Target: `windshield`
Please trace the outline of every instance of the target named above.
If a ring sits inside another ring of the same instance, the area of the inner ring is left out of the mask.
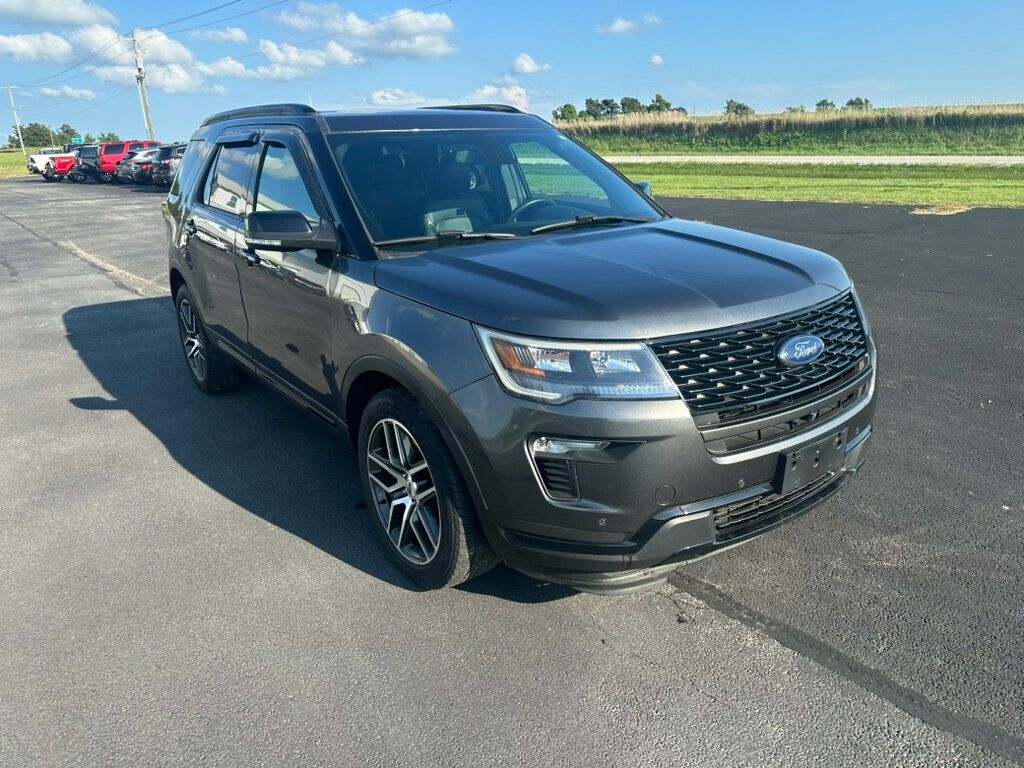
[[[609,217],[650,220],[663,217],[638,190],[573,142],[555,130],[523,131],[466,129],[446,131],[386,132],[363,134],[334,134],[329,137],[336,157],[374,242],[436,236],[440,233],[504,233],[523,236],[542,225],[588,217]]]

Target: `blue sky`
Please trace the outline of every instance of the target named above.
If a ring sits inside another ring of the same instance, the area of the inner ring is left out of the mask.
[[[635,96],[646,102],[656,92],[694,112],[719,111],[727,98],[741,99],[763,113],[828,98],[840,103],[859,94],[879,105],[1024,101],[1024,2],[972,0],[819,2],[723,0],[629,0],[520,0],[512,4],[478,0],[322,3],[299,0],[187,0],[171,4],[117,0],[0,0],[0,84],[13,83],[23,121],[70,122],[83,132],[115,131],[125,137],[144,133],[130,52],[116,36],[136,30],[144,48],[156,134],[166,140],[187,137],[206,114],[236,106],[271,101],[310,101],[319,108],[367,109],[457,101],[497,101],[512,103],[548,117],[552,107],[593,97]]]

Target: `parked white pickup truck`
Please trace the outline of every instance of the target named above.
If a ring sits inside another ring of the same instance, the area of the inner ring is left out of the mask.
[[[27,168],[30,173],[41,173],[45,167],[48,160],[55,156],[70,155],[72,154],[58,147],[41,148],[37,153],[28,155],[27,160]]]

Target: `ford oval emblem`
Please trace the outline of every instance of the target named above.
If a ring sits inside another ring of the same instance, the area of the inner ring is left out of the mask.
[[[815,335],[805,334],[788,338],[779,344],[776,354],[779,361],[788,366],[808,364],[819,358],[824,351],[825,347],[823,340]]]

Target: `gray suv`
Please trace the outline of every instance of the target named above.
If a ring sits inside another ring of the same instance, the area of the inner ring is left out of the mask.
[[[191,137],[164,207],[177,325],[189,373],[200,390],[213,394],[259,379],[353,442],[367,504],[367,517],[398,568],[425,589],[456,585],[501,562],[537,578],[595,592],[620,592],[657,584],[679,563],[749,540],[834,495],[861,467],[871,432],[876,364],[871,331],[848,276],[838,262],[820,252],[746,233],[672,218],[639,186],[543,120],[502,105],[481,105],[356,114],[318,112],[304,105],[280,103],[212,115]]]

